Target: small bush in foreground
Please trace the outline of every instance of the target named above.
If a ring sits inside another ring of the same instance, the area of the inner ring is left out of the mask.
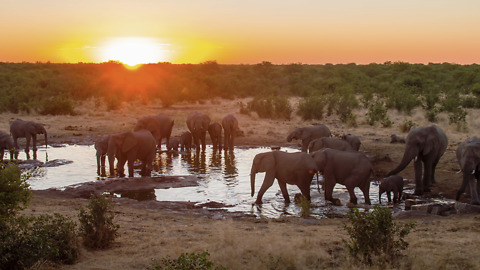
[[[85,247],[96,249],[104,249],[110,247],[116,237],[119,226],[113,223],[114,216],[112,213],[108,213],[113,207],[111,199],[104,195],[92,195],[87,206],[89,213],[82,208],[79,213],[80,229],[80,233],[83,238],[83,243]]]
[[[208,258],[210,254],[206,251],[198,254],[194,253],[183,253],[176,259],[172,259],[168,256],[164,258],[162,258],[160,263],[154,262],[151,269],[158,270],[204,270],[219,269],[217,270],[227,269],[223,266],[219,265],[217,266],[211,261]]]
[[[349,241],[343,240],[350,254],[357,260],[367,265],[387,263],[392,264],[396,262],[396,260],[401,254],[400,252],[408,247],[408,243],[403,238],[409,234],[415,223],[408,223],[402,226],[394,224],[390,209],[377,206],[370,212],[361,212],[356,208],[348,214],[348,218],[351,224],[350,226],[344,223],[344,227],[350,237]]]
[[[30,200],[32,194],[28,187],[29,187],[28,183],[26,182],[29,176],[28,174],[22,175],[19,167],[13,164],[9,164],[5,165],[3,163],[0,167],[0,219],[8,218],[12,217],[20,210],[24,209],[27,205]]]

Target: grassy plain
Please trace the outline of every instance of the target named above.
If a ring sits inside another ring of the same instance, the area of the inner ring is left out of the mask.
[[[167,255],[174,258],[185,252],[196,252],[209,251],[211,261],[231,269],[360,269],[350,260],[341,240],[347,237],[341,224],[347,219],[330,219],[311,222],[300,218],[256,219],[246,217],[217,219],[200,215],[193,209],[162,209],[152,204],[115,199],[116,222],[120,225],[120,235],[113,248],[101,251],[91,251],[82,249],[79,261],[75,265],[43,266],[65,269],[144,269],[152,265],[152,259],[159,260]],[[335,135],[350,133],[360,136],[362,143],[361,150],[372,159],[378,179],[399,163],[405,145],[389,143],[391,134],[406,136],[398,127],[408,119],[420,126],[431,124],[425,119],[422,109],[414,109],[409,115],[392,110],[387,113],[394,124],[388,128],[367,125],[365,120],[366,110],[356,110],[358,127],[344,125],[336,116],[329,116],[320,121],[304,121],[294,114],[291,120],[275,120],[259,118],[255,113],[249,115],[239,114],[239,102],[245,102],[249,99],[224,100],[214,99],[199,103],[179,103],[167,108],[153,102],[149,104],[123,104],[118,110],[107,111],[105,105],[91,99],[76,105],[76,115],[56,116],[4,113],[0,114],[0,130],[8,132],[9,122],[16,118],[41,122],[47,127],[51,143],[91,143],[95,137],[112,132],[131,129],[139,117],[162,112],[171,115],[175,121],[173,136],[178,136],[186,129],[185,120],[190,111],[201,111],[209,114],[213,121],[220,121],[223,116],[229,113],[235,114],[246,136],[238,138],[236,145],[287,146],[286,137],[293,128],[321,122],[327,125]],[[414,213],[396,221],[417,221],[417,226],[406,239],[410,244],[398,269],[480,269],[478,251],[480,216],[471,214],[453,215],[445,217]],[[430,195],[453,198],[461,183],[461,175],[454,173],[459,170],[454,151],[460,142],[480,132],[479,110],[468,109],[467,121],[469,130],[457,131],[456,125],[450,125],[446,114],[440,113],[437,124],[445,131],[449,139],[448,149],[437,168],[437,182]],[[31,215],[56,212],[77,219],[79,208],[88,204],[86,199],[64,198],[35,194],[33,200],[24,213]],[[412,163],[400,174],[411,182],[414,176]],[[299,101],[293,98],[289,100],[295,109]]]

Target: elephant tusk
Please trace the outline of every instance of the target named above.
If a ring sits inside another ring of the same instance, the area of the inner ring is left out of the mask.
[[[462,170],[460,170],[455,173],[458,174],[462,172]]]
[[[473,174],[471,175],[475,174],[475,170],[473,170],[471,174]]]
[[[418,157],[419,156],[415,156],[414,161],[415,163],[417,161]]]

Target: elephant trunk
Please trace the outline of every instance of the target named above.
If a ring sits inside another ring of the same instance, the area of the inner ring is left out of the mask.
[[[251,197],[253,197],[255,192],[255,184],[256,170],[253,165],[250,175],[251,185]]]
[[[396,174],[404,169],[410,163],[412,159],[416,158],[417,154],[417,152],[413,151],[408,151],[406,150],[400,163],[397,167],[388,173],[387,176],[390,176]]]
[[[293,132],[292,134],[291,132],[287,137],[287,142],[291,142],[294,136]]]

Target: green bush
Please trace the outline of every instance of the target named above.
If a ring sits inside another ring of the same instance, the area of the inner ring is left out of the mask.
[[[29,187],[27,181],[29,177],[29,174],[22,175],[20,169],[17,165],[11,164],[1,164],[0,169],[0,221],[6,219],[13,217],[20,210],[26,208],[32,194],[28,187]]]
[[[387,114],[387,110],[382,101],[376,101],[375,103],[369,106],[367,114],[366,113],[367,118],[367,122],[368,124],[373,126],[377,122],[381,122],[383,127],[388,127],[392,125],[392,121],[388,118]]]
[[[303,120],[310,120],[314,119],[319,120],[323,119],[324,108],[326,102],[321,97],[317,96],[310,96],[312,97],[304,98],[299,104],[298,111],[298,115],[300,115]]]
[[[62,97],[54,97],[54,98],[46,100],[44,100],[39,110],[39,113],[43,115],[75,115],[73,102],[71,99]]]
[[[119,226],[113,223],[114,214],[108,212],[113,208],[112,199],[104,195],[92,195],[90,199],[87,208],[89,209],[89,213],[81,207],[79,215],[80,227],[80,234],[83,238],[83,242],[84,246],[94,249],[104,249],[110,247],[116,237]]]
[[[151,269],[158,270],[209,270],[214,269],[218,270],[227,269],[220,265],[217,266],[212,262],[208,258],[210,254],[206,251],[203,252],[198,254],[193,252],[194,253],[183,253],[176,259],[172,259],[168,256],[164,258],[162,258],[160,263],[154,262]]]
[[[256,97],[251,101],[247,103],[247,107],[249,111],[254,111],[262,118],[281,119],[285,119],[289,120],[291,118],[291,114],[293,110],[290,105],[287,99],[283,97],[279,97],[261,98]]]
[[[355,208],[348,215],[350,225],[344,223],[344,228],[350,237],[349,240],[342,239],[353,258],[367,265],[378,264],[394,264],[401,255],[401,251],[407,248],[408,244],[404,239],[414,227],[415,223],[407,223],[403,225],[394,224],[390,209],[378,206],[374,206],[373,210],[369,212],[361,212]]]
[[[405,120],[400,126],[400,128],[401,132],[408,133],[411,129],[412,127],[416,127],[417,125],[416,123],[411,120]]]

